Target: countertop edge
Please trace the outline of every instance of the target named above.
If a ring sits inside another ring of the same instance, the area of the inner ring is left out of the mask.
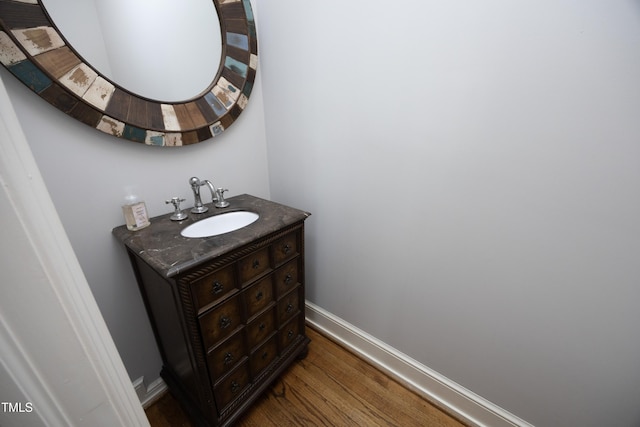
[[[141,230],[129,231],[124,224],[112,229],[113,236],[129,250],[137,255],[165,278],[172,278],[204,263],[284,228],[306,220],[311,213],[279,203],[247,194],[229,197],[230,207],[222,209],[214,208],[212,204],[204,204],[210,208],[206,214],[191,214],[188,208],[183,210],[188,214],[188,218],[182,221],[170,221],[171,213],[150,218],[151,225]],[[200,220],[229,212],[243,210],[255,212],[261,216],[256,222],[238,230],[216,236],[201,238],[186,238],[180,235],[181,230]]]

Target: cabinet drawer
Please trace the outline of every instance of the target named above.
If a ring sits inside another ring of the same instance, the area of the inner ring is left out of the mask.
[[[210,352],[207,357],[211,379],[214,382],[228,371],[239,362],[240,362],[247,353],[245,350],[243,336],[241,332],[238,332]]]
[[[270,270],[269,249],[270,248],[266,247],[252,253],[239,261],[238,262],[238,267],[240,278],[240,282],[244,284],[250,281],[254,278]]]
[[[275,336],[268,341],[262,346],[252,353],[250,357],[250,364],[251,372],[254,379],[276,358],[277,354],[277,349],[276,338]]]
[[[276,266],[289,259],[299,254],[298,241],[298,232],[293,232],[288,234],[275,242],[272,247],[273,248],[274,260]]]
[[[272,308],[248,324],[246,328],[248,340],[249,349],[252,349],[261,342],[265,340],[275,329],[275,308]]]
[[[295,316],[293,319],[280,329],[279,334],[279,339],[281,351],[283,351],[294,342],[297,336],[300,335],[300,327],[299,316]]]
[[[299,282],[298,269],[298,258],[289,262],[282,267],[277,270],[274,275],[276,284],[276,290],[279,297],[285,294],[289,291],[293,289]]]
[[[200,318],[200,322],[203,339],[206,350],[220,340],[230,335],[235,330],[242,325],[241,311],[239,301],[239,296],[236,295],[220,305],[206,313]]]
[[[244,390],[249,384],[249,376],[248,363],[246,362],[239,366],[226,377],[218,384],[215,387],[214,393],[219,412],[222,412],[226,406],[236,398],[241,395]]]
[[[259,312],[274,300],[273,291],[272,276],[268,276],[244,290],[242,294],[246,309],[247,309],[247,317],[250,318]]]
[[[296,314],[299,310],[299,293],[297,288],[295,290],[286,295],[277,303],[278,317],[279,324],[281,325]]]
[[[195,305],[198,310],[215,301],[223,298],[235,289],[235,278],[233,266],[232,265],[213,272],[195,281],[191,284],[192,294],[195,301]]]

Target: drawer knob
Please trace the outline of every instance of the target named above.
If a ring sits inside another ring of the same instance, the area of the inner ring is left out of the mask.
[[[220,281],[215,281],[212,285],[211,294],[217,294],[221,293],[224,289],[224,285],[219,282]]]
[[[228,365],[232,363],[234,359],[234,357],[232,353],[231,352],[227,352],[224,357],[224,365]]]
[[[264,296],[262,291],[260,291],[256,293],[256,300],[259,301],[264,297],[262,296]]]
[[[254,269],[258,269],[260,266],[260,261],[258,259],[254,259],[256,260],[253,260],[252,267]]]
[[[293,330],[289,330],[287,336],[290,340],[294,335],[294,331]]]
[[[291,313],[293,311],[294,307],[291,303],[289,303],[286,308],[286,313]]]
[[[236,381],[232,381],[230,389],[233,394],[234,392],[234,394],[238,392],[240,388],[240,386]]]
[[[231,318],[225,316],[220,319],[220,327],[223,329],[225,329],[231,326],[232,322]]]
[[[268,353],[266,350],[262,355],[262,360],[266,360],[268,357]]]
[[[263,331],[266,327],[265,323],[263,322],[264,323],[260,323],[259,328],[260,331]]]
[[[284,245],[283,244],[282,251],[284,254],[288,254],[291,249],[291,247],[288,243]]]
[[[284,283],[288,285],[290,284],[293,278],[294,277],[290,274],[287,274],[284,279]]]

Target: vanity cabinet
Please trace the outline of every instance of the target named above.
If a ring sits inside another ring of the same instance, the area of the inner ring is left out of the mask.
[[[309,339],[305,336],[304,235],[304,220],[310,214],[247,195],[231,198],[232,208],[250,210],[260,214],[259,220],[241,230],[204,239],[187,239],[179,236],[179,231],[195,219],[176,224],[163,217],[153,219],[150,227],[133,233],[119,227],[113,232],[126,246],[143,298],[163,360],[161,375],[174,395],[181,403],[196,425],[209,426],[232,425],[249,406],[293,361],[306,355]],[[160,242],[167,238],[166,246]]]

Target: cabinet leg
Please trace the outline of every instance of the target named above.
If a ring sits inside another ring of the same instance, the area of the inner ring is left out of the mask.
[[[308,354],[309,349],[308,348],[308,344],[305,344],[303,350],[298,354],[297,359],[298,360],[302,360],[306,358]]]

